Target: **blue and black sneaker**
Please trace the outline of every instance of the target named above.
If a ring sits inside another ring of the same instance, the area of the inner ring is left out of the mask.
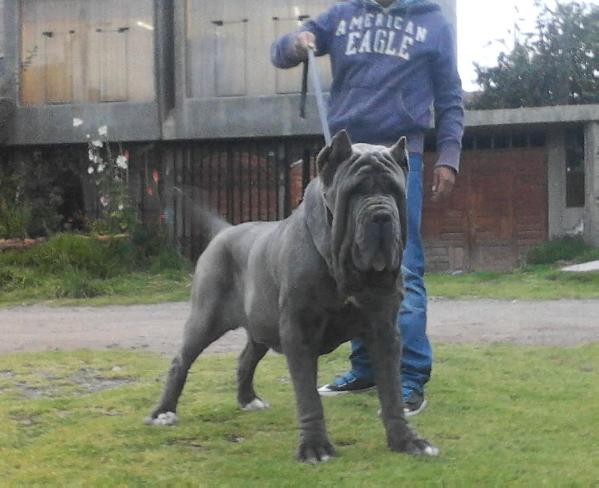
[[[404,415],[409,417],[417,415],[423,411],[427,407],[427,402],[424,397],[424,393],[420,391],[412,389],[406,392],[404,388]]]
[[[354,371],[349,371],[341,376],[336,377],[332,383],[326,384],[318,388],[318,393],[322,396],[335,396],[348,393],[361,393],[369,391],[376,387],[375,382],[371,379],[361,378],[355,375]]]
[[[407,417],[418,415],[420,413],[425,409],[427,405],[427,401],[424,397],[424,393],[420,391],[409,388],[404,387],[403,393],[404,397],[404,415]],[[378,414],[380,417],[381,413],[381,409],[379,409]]]

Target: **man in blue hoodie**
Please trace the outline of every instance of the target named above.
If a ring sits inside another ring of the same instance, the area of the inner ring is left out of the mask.
[[[420,231],[423,195],[423,151],[425,131],[429,128],[434,106],[438,159],[434,169],[432,200],[436,202],[444,201],[451,192],[458,171],[463,129],[463,110],[461,82],[457,70],[454,36],[450,25],[443,16],[438,5],[426,0],[348,0],[336,4],[314,20],[309,20],[297,31],[283,36],[272,45],[272,62],[278,68],[291,68],[307,59],[307,50],[313,48],[318,56],[330,55],[333,76],[329,104],[329,123],[332,133],[346,128],[354,142],[389,145],[403,136],[407,136],[409,153],[408,202],[408,240],[404,254],[402,270],[404,278],[405,296],[400,309],[398,325],[402,339],[401,373],[406,415],[414,415],[425,409],[424,385],[431,378],[432,350],[426,333],[427,297],[424,282],[424,255]],[[352,342],[351,370],[318,390],[324,396],[369,390],[375,386],[371,362],[364,344],[358,339]]]

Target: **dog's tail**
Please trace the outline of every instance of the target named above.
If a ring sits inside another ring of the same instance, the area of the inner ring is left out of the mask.
[[[173,187],[187,202],[193,210],[191,214],[193,227],[198,230],[197,235],[201,241],[197,244],[202,252],[208,244],[213,240],[215,236],[223,230],[231,226],[231,224],[220,217],[215,210],[209,208],[197,203],[191,198],[187,192],[177,187]]]
[[[215,211],[197,206],[198,208],[194,209],[193,218],[195,223],[199,229],[203,240],[205,240],[206,245],[219,233],[223,230],[231,226],[232,225],[220,217]]]

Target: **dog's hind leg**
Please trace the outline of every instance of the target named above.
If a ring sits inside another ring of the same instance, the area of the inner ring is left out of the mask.
[[[240,294],[235,281],[235,276],[231,267],[234,260],[228,247],[228,240],[216,238],[199,258],[193,280],[191,298],[191,314],[185,325],[183,337],[183,344],[177,356],[173,359],[162,396],[158,405],[145,422],[154,425],[169,425],[176,422],[176,412],[178,401],[184,387],[190,367],[205,348],[231,330],[237,328],[244,323],[246,319]]]
[[[264,356],[268,350],[267,346],[255,342],[249,337],[248,341],[244,349],[239,358],[239,363],[237,375],[238,381],[238,403],[243,410],[251,411],[264,409],[269,407],[268,403],[259,397],[256,393],[253,386],[253,380],[256,367],[259,362]]]
[[[151,425],[171,425],[176,423],[176,412],[178,401],[184,387],[190,367],[203,350],[227,332],[231,328],[225,327],[218,311],[216,300],[211,306],[200,308],[194,305],[194,310],[185,325],[183,344],[179,352],[172,361],[163,393],[158,405],[153,411],[150,416],[145,419],[145,423]]]

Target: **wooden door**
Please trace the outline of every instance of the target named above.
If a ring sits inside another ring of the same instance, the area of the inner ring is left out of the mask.
[[[451,200],[444,204],[431,204],[430,199],[434,155],[427,155],[423,225],[423,234],[427,248],[427,256],[430,269],[489,270],[510,269],[520,264],[530,248],[546,240],[548,234],[547,211],[547,168],[544,148],[520,148],[516,149],[469,151],[463,153],[460,173]]]

